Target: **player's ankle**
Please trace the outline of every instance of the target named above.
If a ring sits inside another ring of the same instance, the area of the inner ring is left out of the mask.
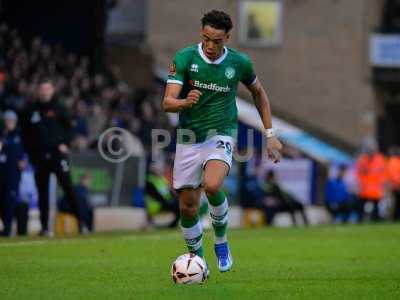
[[[192,253],[202,258],[204,258],[204,250],[202,246],[201,248],[200,248],[196,250],[190,251],[190,253]]]
[[[216,235],[215,239],[214,244],[215,242],[215,245],[226,243],[227,243],[227,239],[226,236],[221,237],[217,237]]]

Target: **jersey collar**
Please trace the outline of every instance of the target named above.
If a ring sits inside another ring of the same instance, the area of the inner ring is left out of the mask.
[[[205,62],[209,64],[219,64],[225,59],[228,54],[228,50],[225,46],[223,55],[216,60],[215,61],[211,61],[204,53],[202,47],[202,43],[199,43],[198,46],[198,51],[200,55]]]

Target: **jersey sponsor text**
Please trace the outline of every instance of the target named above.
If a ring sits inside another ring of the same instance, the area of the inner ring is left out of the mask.
[[[194,80],[193,82],[193,86],[199,88],[201,88],[213,91],[220,92],[230,92],[231,90],[232,89],[228,86],[222,87],[224,86],[220,86],[215,83],[208,83],[210,84],[203,83],[197,80]]]

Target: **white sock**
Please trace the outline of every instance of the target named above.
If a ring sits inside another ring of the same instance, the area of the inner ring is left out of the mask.
[[[202,247],[202,240],[203,230],[200,219],[193,227],[188,228],[181,226],[183,236],[187,244],[189,251],[194,252],[198,250]]]
[[[226,198],[225,199],[225,200],[221,205],[217,206],[212,206],[210,203],[209,206],[210,215],[212,222],[212,224],[214,228],[215,238],[215,244],[221,244],[227,242],[226,232],[227,228],[228,216],[228,202]],[[221,232],[223,233],[221,236]]]

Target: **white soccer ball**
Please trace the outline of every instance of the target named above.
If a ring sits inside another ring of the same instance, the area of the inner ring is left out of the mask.
[[[188,253],[180,256],[176,259],[172,265],[171,270],[171,274],[173,281],[177,284],[201,284],[206,281],[207,275],[207,266],[202,258],[192,253]]]

